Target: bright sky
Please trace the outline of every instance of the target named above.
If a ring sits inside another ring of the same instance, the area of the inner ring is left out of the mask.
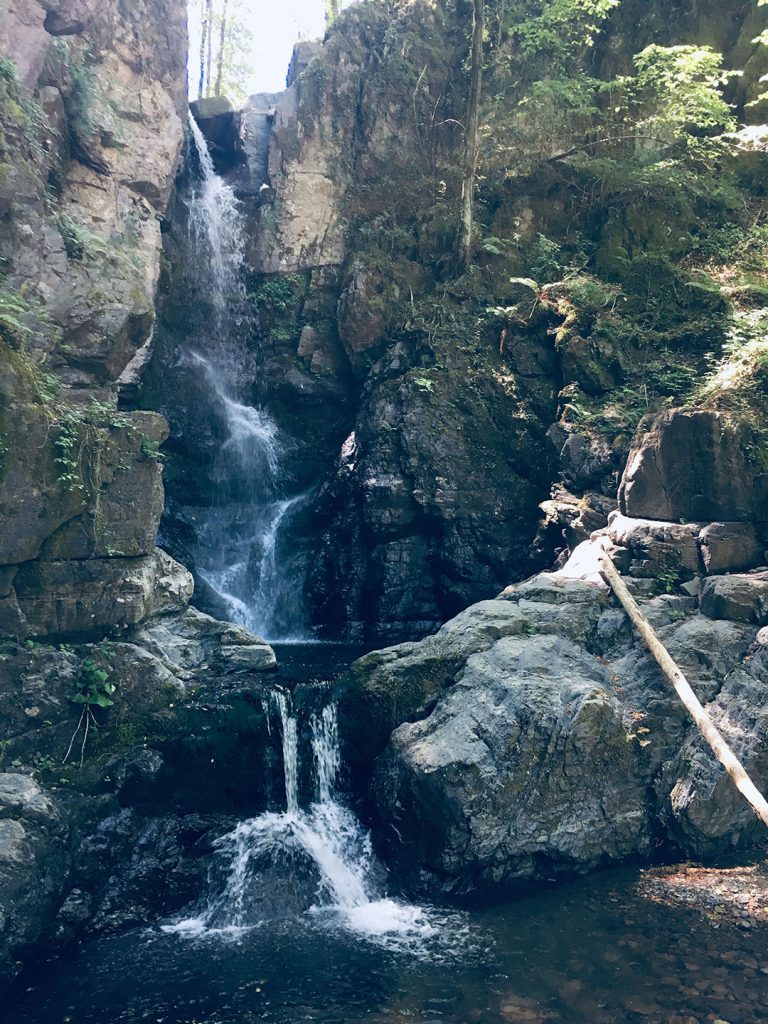
[[[293,46],[298,38],[312,39],[322,37],[325,30],[325,5],[323,0],[249,0],[248,6],[253,11],[251,27],[254,37],[254,70],[248,92],[277,91],[285,87],[285,78]]]
[[[310,39],[321,38],[325,31],[325,0],[242,0],[242,10],[253,34],[253,73],[248,85],[248,92],[274,92],[285,88],[285,79],[293,46],[299,38]],[[199,0],[190,0],[190,53],[196,54],[199,43]],[[194,77],[195,57],[190,62],[190,78]],[[347,6],[348,0],[341,6]]]

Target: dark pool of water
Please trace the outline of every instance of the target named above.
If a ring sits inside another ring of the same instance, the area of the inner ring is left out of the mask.
[[[351,663],[373,649],[371,645],[324,643],[298,643],[294,644],[273,644],[279,667],[268,681],[291,687],[300,683],[306,685],[333,680],[343,673]]]
[[[196,939],[155,931],[137,931],[98,942],[28,970],[2,1016],[6,1024],[229,1024],[317,1022],[321,1024],[537,1024],[544,1021],[565,1024],[704,1024],[718,1019],[735,1024],[764,1024],[768,1017],[765,935],[726,925],[716,928],[694,909],[655,903],[636,892],[637,871],[623,868],[497,907],[459,914],[434,914],[440,934],[401,945],[357,936],[316,914],[255,928],[235,939],[211,936]]]

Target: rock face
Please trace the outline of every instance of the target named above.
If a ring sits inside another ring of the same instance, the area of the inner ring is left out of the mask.
[[[658,416],[633,444],[620,489],[621,508],[628,516],[678,521],[682,518],[693,521],[765,522],[768,504],[768,478],[759,470],[750,454],[759,450],[759,444],[750,425],[736,423],[728,413],[701,409],[673,409]]]
[[[500,598],[472,606],[426,640],[366,655],[342,681],[340,719],[350,759],[375,805],[389,858],[417,889],[457,893],[511,889],[528,880],[550,878],[650,851],[652,839],[671,844],[681,856],[719,853],[755,842],[760,826],[709,752],[648,652],[634,644],[627,620],[601,586],[562,573],[544,574],[508,588]],[[768,721],[764,714],[764,646],[755,645],[757,618],[739,613],[711,620],[707,600],[669,594],[653,595],[639,596],[642,608],[761,787],[768,781]],[[709,578],[704,589],[724,579],[759,592],[763,574]]]
[[[61,810],[56,801],[44,793],[29,776],[12,772],[0,772],[0,988],[4,987],[19,971],[22,965],[19,959],[43,934],[58,904],[69,865],[69,854],[67,848],[67,830]]]
[[[158,448],[167,437],[167,424],[155,413],[123,413],[116,410],[117,379],[150,337],[161,258],[161,222],[169,202],[181,146],[186,105],[185,68],[186,37],[185,8],[179,0],[142,1],[128,9],[115,2],[10,3],[0,17],[0,44],[9,58],[0,85],[0,246],[5,254],[0,306],[14,311],[0,329],[0,633],[16,636],[104,633],[113,627],[125,627],[157,612],[183,609],[190,595],[190,578],[154,548],[164,499]]]
[[[9,770],[0,773],[0,989],[42,948],[60,947],[78,937],[148,923],[190,901],[202,889],[210,846],[201,840],[211,831],[213,838],[231,827],[231,815],[251,815],[284,800],[279,733],[270,720],[270,694],[261,672],[275,663],[274,651],[250,633],[190,611],[157,619],[118,642],[26,646],[5,640],[0,647],[0,698],[3,708],[3,765]],[[83,729],[84,699],[95,688],[107,702],[89,704],[92,723],[87,736]]]
[[[591,655],[568,640],[553,636],[501,638],[486,652],[470,656],[458,681],[427,719],[397,728],[377,765],[374,792],[379,811],[399,841],[390,842],[400,866],[415,863],[439,879],[472,878],[471,886],[511,887],[516,880],[542,879],[646,851],[650,841],[643,779],[623,715],[622,705],[610,688],[608,673]]]

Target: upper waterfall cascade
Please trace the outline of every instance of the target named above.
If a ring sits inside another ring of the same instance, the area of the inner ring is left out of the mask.
[[[209,298],[210,318],[197,328],[183,357],[194,371],[223,437],[215,458],[213,474],[218,493],[217,504],[200,512],[193,553],[197,572],[218,601],[227,617],[272,641],[304,639],[306,635],[301,600],[295,596],[300,587],[281,555],[281,530],[306,496],[284,493],[285,440],[269,412],[249,403],[259,370],[256,324],[245,282],[245,236],[243,215],[234,189],[216,172],[206,141],[194,117],[189,114],[190,133],[200,172],[187,201],[191,283]]]

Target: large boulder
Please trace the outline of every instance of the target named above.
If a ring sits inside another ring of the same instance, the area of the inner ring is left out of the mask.
[[[406,869],[425,870],[450,890],[510,886],[522,880],[545,879],[563,872],[585,869],[647,850],[650,841],[643,775],[628,726],[624,723],[621,703],[611,690],[608,672],[596,658],[560,636],[506,637],[468,660],[460,679],[427,719],[398,727],[376,768],[374,794],[394,859]]]
[[[663,841],[679,855],[721,855],[735,846],[749,847],[757,834],[711,754],[699,743],[697,730],[650,653],[634,637],[626,616],[594,571],[594,560],[577,551],[564,569],[509,587],[499,599],[472,606],[426,640],[367,655],[342,680],[340,724],[356,780],[364,785],[375,757],[369,791],[380,820],[387,853],[414,886],[458,893],[473,889],[498,890],[650,851],[651,842]],[[768,783],[768,722],[758,690],[766,674],[754,614],[735,622],[702,615],[695,596],[645,593],[635,580],[641,608],[730,741],[745,753],[759,786]],[[602,536],[580,547],[610,550],[611,540]],[[711,577],[706,586],[725,580],[736,584],[751,577]]]
[[[768,476],[757,471],[751,454],[759,449],[759,439],[749,423],[737,421],[729,413],[706,409],[677,408],[662,413],[636,438],[629,456],[619,492],[622,512],[632,517],[679,521],[765,522],[768,517]]]
[[[182,613],[149,620],[133,634],[133,640],[172,666],[174,671],[187,673],[209,668],[224,672],[243,671],[267,671],[275,668],[277,663],[275,653],[269,644],[243,627],[232,623],[220,621],[190,606]]]
[[[541,574],[528,582],[510,587],[497,599],[477,603],[444,624],[437,633],[419,642],[409,642],[368,654],[354,663],[339,683],[339,711],[342,734],[346,747],[345,758],[353,767],[353,782],[364,785],[375,759],[384,749],[391,733],[400,723],[422,715],[434,706],[441,695],[453,686],[470,656],[490,649],[500,638],[557,632],[575,642],[585,642],[594,632],[608,603],[607,597],[598,587],[588,583]]]
[[[187,605],[194,586],[191,574],[159,548],[151,554],[136,558],[98,558],[78,560],[28,562],[18,568],[13,578],[13,594],[0,600],[0,613],[5,611],[9,616],[18,609],[22,626],[20,631],[40,637],[78,635],[85,636],[103,634],[111,630],[130,627],[152,616],[182,611]]]
[[[768,570],[759,572],[711,577],[705,581],[700,597],[702,612],[713,619],[724,619],[762,626],[768,624]]]
[[[716,856],[763,840],[765,829],[701,736],[694,730],[674,758],[664,767],[660,787],[664,796],[663,815],[672,834],[686,851],[696,857]],[[706,708],[757,786],[765,793],[768,782],[768,691],[765,684],[768,677],[768,647],[761,643],[745,661],[728,674],[717,696]]]

